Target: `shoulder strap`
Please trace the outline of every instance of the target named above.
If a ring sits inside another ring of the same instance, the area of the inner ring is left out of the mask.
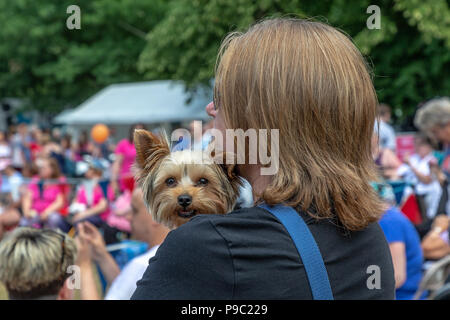
[[[279,205],[273,206],[268,206],[266,203],[259,206],[268,211],[276,217],[284,226],[290,235],[299,253],[305,269],[311,289],[314,300],[334,300],[333,295],[325,266],[321,254],[314,238],[306,224],[300,215],[291,207]]]

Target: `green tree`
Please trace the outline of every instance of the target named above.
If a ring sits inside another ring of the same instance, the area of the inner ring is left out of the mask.
[[[291,14],[301,17],[313,17],[320,21],[325,21],[349,34],[366,57],[373,68],[374,80],[379,100],[390,104],[403,115],[410,114],[418,103],[433,96],[450,94],[450,79],[445,76],[444,70],[450,70],[450,13],[448,0],[390,0],[374,1],[370,0],[354,1],[339,0],[329,1],[305,0],[237,0],[231,2],[227,0],[172,0],[164,19],[147,34],[148,44],[140,55],[138,67],[148,79],[180,79],[185,80],[188,88],[193,88],[200,83],[207,85],[214,74],[214,67],[220,42],[228,32],[243,30],[256,21],[265,17]],[[366,26],[366,20],[371,15],[365,12],[370,4],[377,4],[381,10],[381,29],[369,30]]]
[[[66,0],[16,0],[12,1],[0,0],[0,97],[14,97],[25,98],[31,102],[30,107],[43,111],[54,113],[65,107],[76,105],[107,85],[118,82],[140,81],[144,79],[137,69],[136,64],[140,53],[146,44],[145,34],[155,26],[164,16],[166,4],[163,0],[84,0],[80,1]],[[66,19],[71,15],[66,12],[67,7],[73,4],[79,5],[81,12],[81,30],[69,30],[66,26]]]

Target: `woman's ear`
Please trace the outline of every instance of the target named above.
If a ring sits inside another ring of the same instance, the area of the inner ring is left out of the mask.
[[[150,170],[161,159],[166,156],[170,154],[170,148],[167,139],[164,135],[160,137],[148,131],[141,129],[137,129],[134,133],[134,142],[136,150],[136,164],[138,168],[142,170],[145,169]]]

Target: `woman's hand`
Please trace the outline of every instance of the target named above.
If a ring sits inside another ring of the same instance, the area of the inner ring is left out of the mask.
[[[47,220],[49,215],[54,212],[57,212],[63,207],[64,203],[64,199],[62,194],[59,194],[55,200],[43,211],[41,215],[41,219],[42,221],[46,221]]]
[[[49,216],[51,213],[51,211],[45,210],[41,213],[40,218],[40,219],[42,222],[46,222],[47,221]]]
[[[76,264],[80,267],[81,271],[81,298],[84,300],[98,300],[101,298],[97,290],[96,284],[96,280],[94,276],[94,272],[92,262],[92,250],[89,243],[85,237],[79,235],[75,239],[77,247],[77,259]]]
[[[24,216],[29,219],[36,217],[38,214],[36,210],[32,209],[30,210],[29,210],[26,212],[24,212]]]
[[[439,228],[443,231],[448,230],[449,226],[449,216],[448,218],[445,214],[441,214],[437,216],[436,216],[434,220],[432,225],[432,229]]]
[[[439,259],[445,256],[450,253],[450,246],[441,236],[442,233],[448,230],[449,226],[449,218],[445,214],[441,214],[436,216],[433,222],[431,231],[424,237],[421,243],[423,252],[425,258],[430,259]]]
[[[77,264],[81,266],[91,265],[92,261],[92,257],[91,250],[90,246],[88,242],[85,238],[81,237],[78,235],[75,239],[75,240],[77,247]]]
[[[77,225],[78,231],[78,236],[86,242],[90,246],[91,250],[92,258],[97,262],[103,259],[105,255],[107,255],[106,245],[102,236],[96,227],[92,224],[88,222],[83,222]]]
[[[97,263],[101,270],[108,284],[111,284],[114,280],[119,274],[120,270],[117,264],[112,256],[108,252],[104,241],[102,236],[98,230],[95,226],[88,222],[82,222],[77,225],[78,231],[79,231],[78,235],[80,239],[86,242],[91,250],[90,251],[92,259]]]
[[[79,212],[74,215],[72,219],[72,222],[73,224],[78,222],[88,217],[88,216],[84,210],[83,212]]]

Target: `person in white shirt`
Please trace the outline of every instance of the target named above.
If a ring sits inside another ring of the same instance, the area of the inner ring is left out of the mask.
[[[169,231],[166,227],[154,221],[148,212],[143,200],[141,188],[137,188],[133,191],[131,203],[131,212],[128,216],[130,220],[133,238],[142,241],[147,242],[149,246],[149,250],[145,253],[132,259],[121,271],[111,255],[107,250],[102,236],[95,226],[87,222],[80,223],[78,229],[77,243],[79,252],[77,262],[81,269],[81,298],[84,300],[96,300],[100,299],[94,277],[92,262],[96,262],[100,268],[107,282],[110,286],[105,296],[106,300],[129,300],[136,288],[136,282],[141,279],[148,265],[148,261],[154,256],[159,246],[164,240]]]
[[[389,124],[391,120],[391,107],[385,104],[380,104],[378,107],[379,122],[378,120],[379,128],[379,139],[380,147],[384,149],[385,148],[389,149],[395,152],[396,148],[396,137],[395,132],[391,125]]]
[[[424,199],[427,217],[431,219],[435,217],[442,191],[441,186],[436,176],[433,172],[432,167],[437,164],[437,160],[433,155],[433,147],[429,138],[422,134],[418,134],[415,138],[415,151],[416,153],[409,157],[407,155],[404,159],[404,163],[398,168],[397,172],[398,176],[402,177],[405,181],[414,185],[414,189],[417,196],[422,196]]]

